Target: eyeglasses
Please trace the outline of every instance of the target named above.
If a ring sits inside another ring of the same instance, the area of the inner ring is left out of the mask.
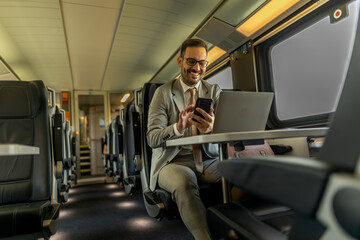
[[[204,60],[201,60],[197,61],[196,59],[192,58],[186,58],[186,63],[190,66],[194,66],[198,63],[200,64],[198,65],[202,68],[204,68],[208,65],[208,61]]]

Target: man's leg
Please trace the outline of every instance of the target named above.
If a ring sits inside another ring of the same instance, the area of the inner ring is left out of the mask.
[[[189,167],[182,164],[171,163],[167,165],[160,171],[158,181],[160,187],[170,192],[174,200],[177,204],[181,217],[185,225],[195,238],[197,240],[206,240],[211,239],[208,231],[206,219],[206,210],[199,196],[199,189],[195,172]]]
[[[215,183],[221,180],[221,176],[218,170],[217,166],[219,162],[218,158],[213,160],[207,160],[203,162],[204,169],[204,173],[198,176],[201,181],[204,182],[211,183]]]

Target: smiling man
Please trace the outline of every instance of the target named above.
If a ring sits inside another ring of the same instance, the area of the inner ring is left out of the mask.
[[[211,85],[202,79],[208,65],[207,56],[207,45],[199,39],[188,39],[181,45],[181,53],[178,59],[178,64],[181,70],[181,75],[179,79],[175,79],[165,84],[157,89],[151,102],[149,110],[147,139],[149,145],[153,150],[151,169],[150,188],[154,190],[159,187],[170,192],[178,207],[183,222],[196,240],[204,240],[211,239],[208,230],[206,220],[206,210],[200,199],[198,182],[215,182],[220,181],[220,176],[217,170],[217,145],[206,144],[194,146],[172,147],[166,147],[166,140],[190,136],[196,134],[206,134],[211,132],[215,118],[214,113],[221,90],[218,85]],[[212,98],[214,106],[208,113],[199,108],[195,109],[202,114],[204,118],[194,115],[194,98]],[[198,122],[191,119],[195,118]],[[197,162],[195,165],[194,158]]]

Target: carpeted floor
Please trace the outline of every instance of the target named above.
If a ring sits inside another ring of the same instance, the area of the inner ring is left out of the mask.
[[[81,186],[70,190],[70,194],[69,201],[61,207],[57,233],[50,240],[103,240],[108,239],[131,240],[192,240],[193,238],[184,225],[181,220],[169,220],[165,219],[158,221],[148,216],[144,206],[143,199],[141,194],[136,194],[132,196],[127,195],[117,184],[99,184],[95,185]]]

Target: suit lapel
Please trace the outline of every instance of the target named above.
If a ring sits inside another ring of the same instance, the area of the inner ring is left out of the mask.
[[[206,98],[211,98],[211,95],[210,86],[206,81],[202,80],[201,79],[202,83],[200,86],[199,91],[199,97]]]
[[[185,106],[184,102],[184,97],[183,90],[180,83],[180,79],[175,79],[172,86],[172,90],[173,100],[175,104],[178,109],[179,113]]]

